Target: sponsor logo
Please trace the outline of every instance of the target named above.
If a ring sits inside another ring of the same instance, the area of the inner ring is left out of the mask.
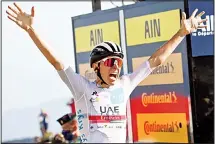
[[[94,95],[98,96],[97,92],[95,91],[90,95]]]
[[[94,71],[90,70],[86,70],[84,76],[90,81],[95,81],[97,77],[96,73]]]
[[[174,84],[183,83],[183,71],[182,58],[182,54],[180,53],[172,53],[163,64],[155,68],[149,76],[142,81],[139,85],[139,86],[152,85],[170,84]],[[145,56],[147,57],[141,57],[133,58],[132,61],[133,71],[134,71],[143,63],[149,59],[149,56]]]
[[[150,104],[155,104],[162,103],[160,104],[164,103],[163,104],[167,103],[172,104],[170,103],[175,103],[177,102],[177,98],[174,90],[173,92],[169,92],[161,94],[158,94],[152,93],[148,95],[146,94],[148,93],[143,93],[142,96],[142,103],[144,107],[146,107]]]
[[[125,123],[121,120],[126,120],[126,116],[124,115],[119,115],[115,116],[89,116],[89,121],[90,119],[91,123]]]
[[[82,143],[87,141],[87,139],[84,133],[83,135],[82,133],[81,137],[81,141]]]
[[[110,121],[117,120],[122,120],[123,117],[121,116],[101,116],[101,120],[106,120]]]
[[[98,96],[99,96],[95,90],[91,95],[92,95],[91,100],[90,98],[90,102],[98,102],[99,100]]]
[[[148,135],[151,133],[160,132],[177,132],[180,130],[178,129],[182,127],[182,124],[181,123],[177,121],[169,123],[168,122],[166,123],[157,123],[157,121],[155,121],[152,123],[148,122],[150,121],[145,121],[144,126],[144,130],[147,136]]]
[[[83,130],[84,126],[83,128],[83,119],[88,117],[87,116],[87,115],[82,113],[82,111],[80,110],[77,111],[78,122],[79,126],[78,125],[79,130]],[[87,141],[87,139],[85,135],[86,134],[81,134],[80,137],[82,139],[80,139],[82,143]]]
[[[201,22],[200,26],[206,25],[208,27],[204,28],[201,28],[197,30],[192,33],[192,36],[203,36],[203,37],[207,36],[214,35],[214,29],[213,25],[214,19],[214,15],[206,15],[205,19],[207,19],[206,24],[202,23]]]
[[[100,111],[101,115],[118,115],[119,113],[119,106],[100,106]]]
[[[109,125],[105,125],[101,126],[97,126],[97,128],[115,128],[113,126]]]
[[[79,126],[79,130],[82,130],[83,128],[83,119],[86,117],[82,114],[81,110],[78,110],[77,113]]]
[[[118,88],[116,89],[115,89],[111,91],[111,95],[110,99],[113,105],[114,104],[119,104],[124,102],[124,92],[122,88]]]
[[[113,129],[111,128],[122,129],[123,127],[124,126],[118,125],[114,126],[112,125],[105,125],[101,126],[97,126],[97,128],[108,128]],[[124,127],[124,128],[125,128],[126,127]]]
[[[186,113],[138,113],[137,116],[137,127],[138,131],[137,133],[138,137],[138,141],[142,141],[142,140],[146,141],[150,141],[155,143],[159,142],[166,143],[188,143],[188,132],[187,128],[188,128],[187,124]]]
[[[96,75],[93,69],[91,68],[89,63],[80,63],[79,66],[78,65],[80,75],[84,77],[90,81],[90,82],[94,82],[96,79]]]
[[[174,66],[172,61],[168,62],[165,64],[159,66],[155,68],[151,74],[152,75],[159,74],[170,73],[174,73]]]

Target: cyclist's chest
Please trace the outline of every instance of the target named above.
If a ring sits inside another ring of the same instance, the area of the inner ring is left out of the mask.
[[[94,89],[89,92],[91,92],[89,96],[88,95],[89,101],[90,111],[90,115],[104,115],[102,116],[109,115],[120,115],[125,114],[126,110],[126,101],[124,96],[124,92],[122,88],[113,88],[111,89]]]

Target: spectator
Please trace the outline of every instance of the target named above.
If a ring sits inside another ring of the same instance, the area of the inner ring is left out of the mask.
[[[66,142],[65,138],[63,134],[56,134],[53,139],[52,142],[53,143],[59,144],[60,143],[66,143]]]
[[[78,127],[78,123],[76,118],[76,114],[71,113],[66,115],[65,115],[60,119],[58,121],[64,129],[62,132],[62,134],[67,142],[72,143],[77,143],[81,142],[80,139]],[[70,121],[66,120],[65,120],[68,116],[70,117]],[[70,126],[69,127],[69,128],[66,127]]]
[[[49,127],[48,122],[48,114],[43,110],[41,110],[41,113],[39,115],[39,120],[40,130],[42,135],[41,140],[41,142],[51,142],[53,137],[53,136],[52,132],[49,132],[48,129],[48,125]]]

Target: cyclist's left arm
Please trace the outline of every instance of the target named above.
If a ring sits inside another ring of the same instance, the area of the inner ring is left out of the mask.
[[[181,36],[181,34],[179,30],[170,40],[163,45],[153,54],[152,55],[149,59],[140,65],[135,71],[128,75],[129,79],[129,83],[131,90],[132,92],[138,84],[142,81],[158,66],[163,63],[176,48],[180,43],[183,40],[184,36]]]
[[[182,16],[181,23],[181,27],[175,35],[167,42],[163,45],[150,57],[148,61],[144,62],[141,66],[131,74],[128,77],[128,85],[125,87],[129,87],[130,84],[130,92],[143,80],[151,73],[153,69],[154,69],[165,61],[176,48],[181,42],[184,38],[185,36],[191,33],[199,28],[203,28],[207,26],[203,25],[199,25],[202,23],[206,21],[206,19],[201,19],[201,17],[205,12],[203,11],[196,16],[198,9],[195,9],[193,13],[191,14],[190,18],[186,19],[186,15],[183,11]]]
[[[150,66],[150,64],[148,60],[146,61],[140,65],[137,69],[130,74],[129,73],[126,77],[128,78],[126,79],[127,78],[123,79],[126,80],[127,87],[127,91],[129,87],[129,93],[131,93],[139,83],[147,77],[153,70]]]
[[[154,53],[152,55],[149,59],[148,61],[149,61],[150,66],[152,69],[155,68],[164,62],[172,53],[181,42],[184,39],[185,35],[184,36],[180,30],[172,37],[172,38],[163,45]]]
[[[201,17],[205,12],[203,11],[197,15],[196,14],[198,10],[199,9],[195,9],[194,11],[188,19],[186,19],[186,15],[183,11],[182,16],[181,23],[181,27],[171,39],[167,42],[153,54],[149,60],[150,66],[152,68],[154,68],[163,63],[170,55],[176,48],[181,42],[184,38],[185,36],[193,32],[199,28],[204,28],[207,26],[205,25],[199,25],[202,23],[208,20],[206,19],[201,19]]]

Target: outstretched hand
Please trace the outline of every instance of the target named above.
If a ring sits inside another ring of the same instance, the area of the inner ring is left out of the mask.
[[[14,22],[20,27],[26,31],[30,28],[32,27],[34,14],[34,7],[32,7],[31,12],[31,14],[30,15],[22,11],[22,10],[15,2],[14,5],[16,8],[16,9],[9,6],[8,5],[8,9],[10,9],[10,13],[7,9],[6,13],[8,14],[8,18],[12,21]]]
[[[191,16],[189,17],[191,18],[186,19],[186,15],[184,11],[182,14],[181,26],[180,33],[183,36],[187,35],[195,31],[199,28],[204,28],[207,26],[205,25],[199,25],[202,23],[207,21],[207,19],[202,19],[201,17],[205,12],[203,11],[196,16],[196,14],[198,11],[198,9],[195,9]]]

